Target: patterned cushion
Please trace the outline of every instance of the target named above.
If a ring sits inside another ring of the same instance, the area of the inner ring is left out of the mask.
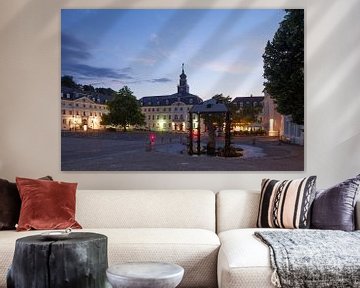
[[[315,195],[315,190],[316,176],[306,177],[306,178],[282,181],[267,179],[263,179],[261,187],[261,195],[257,223],[257,227],[270,228],[308,228],[310,223],[309,219],[310,207]]]

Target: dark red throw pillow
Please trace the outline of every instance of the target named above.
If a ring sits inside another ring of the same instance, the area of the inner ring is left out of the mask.
[[[16,184],[8,181],[4,179],[0,179],[0,230],[16,230],[15,226],[18,222],[20,211],[21,204],[21,200],[19,194]],[[46,176],[39,179],[52,180],[52,176]]]
[[[76,205],[75,198],[77,183],[70,183],[42,180],[37,180],[17,177],[16,182],[22,203],[20,213],[17,231],[31,230],[54,229],[81,228],[80,224],[75,219],[75,207]]]

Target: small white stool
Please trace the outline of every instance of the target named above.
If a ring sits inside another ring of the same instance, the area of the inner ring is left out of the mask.
[[[184,270],[181,266],[169,263],[153,262],[135,262],[131,263],[119,264],[109,267],[106,272],[108,280],[114,288],[173,288],[177,287],[183,278]]]

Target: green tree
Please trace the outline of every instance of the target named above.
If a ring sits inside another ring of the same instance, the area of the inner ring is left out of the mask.
[[[94,93],[95,92],[95,88],[91,85],[83,85],[83,87],[82,85],[83,91],[88,92],[90,92]]]
[[[286,9],[286,14],[271,42],[268,41],[263,55],[264,63],[264,77],[266,80],[264,83],[265,88],[274,100],[277,105],[278,112],[284,115],[291,115],[293,122],[300,124],[304,123],[304,9]]]
[[[140,107],[136,98],[131,90],[126,86],[125,86],[117,92],[114,96],[113,100],[108,103],[109,114],[103,116],[102,123],[104,125],[122,126],[124,133],[126,130],[128,125],[141,125],[145,124],[145,118],[141,111]]]
[[[111,96],[115,93],[117,92],[115,91],[110,88],[105,88],[101,87],[99,88],[95,88],[95,92],[102,94],[103,94]]]
[[[70,88],[78,88],[78,84],[74,81],[72,76],[68,75],[65,75],[61,77],[61,86],[64,86]]]

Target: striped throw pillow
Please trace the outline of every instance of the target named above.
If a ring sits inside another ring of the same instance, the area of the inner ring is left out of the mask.
[[[282,181],[267,179],[263,179],[261,186],[261,195],[257,223],[257,227],[268,228],[286,228],[290,229],[297,228],[309,228],[310,222],[310,207],[315,195],[316,176],[312,176],[301,179],[287,180]]]

